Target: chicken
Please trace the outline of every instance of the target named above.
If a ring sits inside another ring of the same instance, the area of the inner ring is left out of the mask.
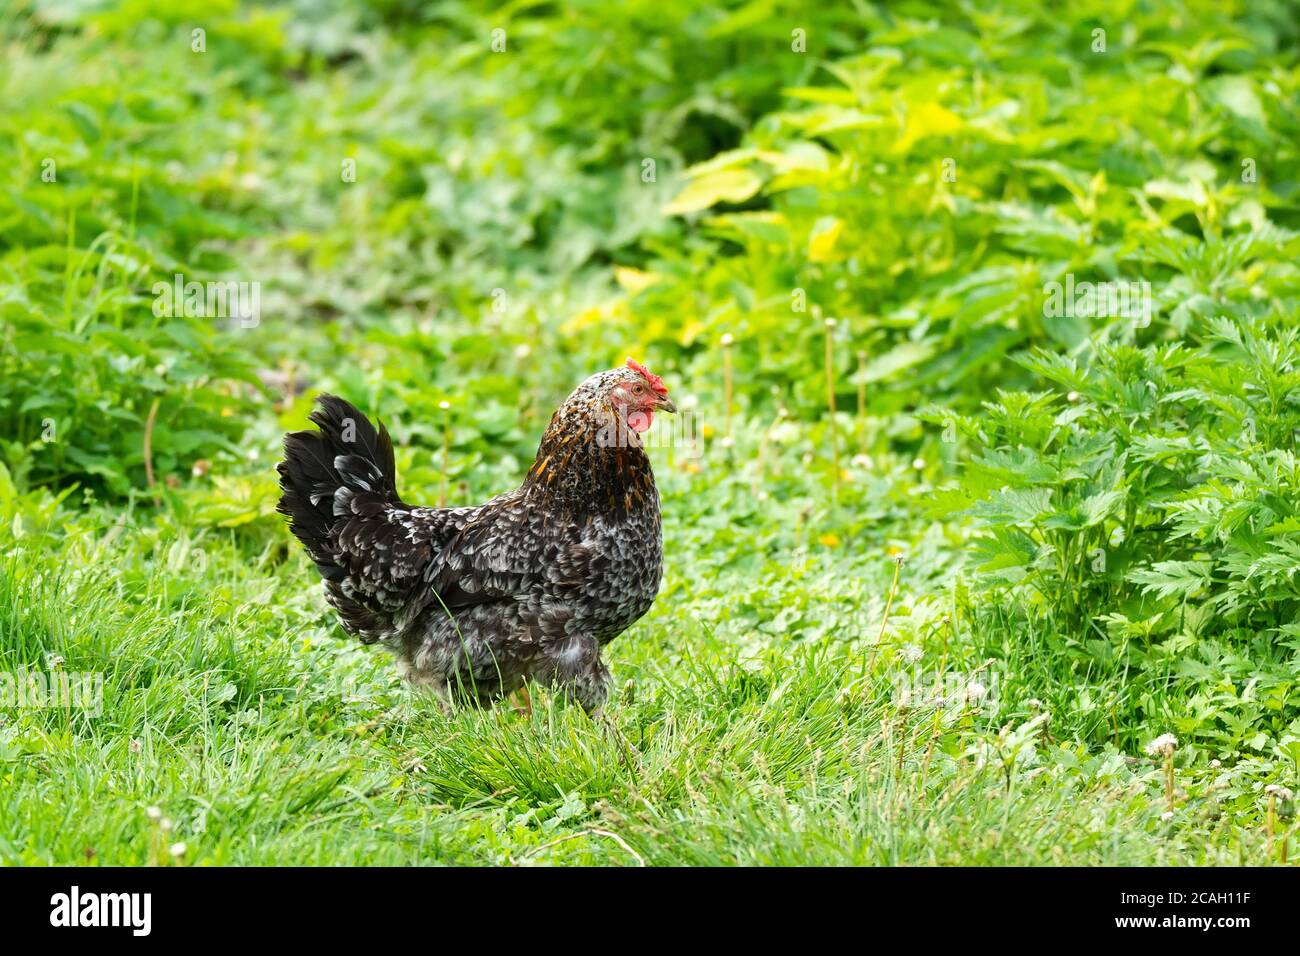
[[[677,411],[661,379],[629,358],[626,366],[595,374],[584,381],[554,413],[522,486],[475,507],[437,508],[408,506],[397,495],[393,449],[389,435],[342,398],[322,394],[310,418],[320,429],[286,434],[284,459],[278,466],[282,496],[278,507],[324,578],[327,601],[338,611],[344,629],[366,643],[381,643],[393,651],[410,682],[434,690],[446,704],[459,699],[486,706],[531,680],[561,691],[589,712],[598,711],[607,699],[611,673],[601,659],[602,649],[649,610],[661,584],[663,551],[659,496],[641,438],[657,411]]]

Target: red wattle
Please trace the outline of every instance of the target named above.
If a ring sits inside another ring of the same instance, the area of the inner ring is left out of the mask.
[[[653,412],[646,410],[638,410],[630,413],[627,418],[627,422],[630,428],[639,433],[644,433],[650,428],[653,422]]]

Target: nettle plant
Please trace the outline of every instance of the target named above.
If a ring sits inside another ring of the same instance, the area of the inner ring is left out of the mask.
[[[1018,357],[1019,364],[1065,386],[1061,391],[998,391],[996,400],[983,403],[983,415],[966,417],[947,412],[925,415],[960,431],[976,449],[963,471],[960,487],[949,492],[941,506],[972,517],[979,533],[972,546],[972,562],[989,583],[1020,586],[1032,607],[1059,621],[1088,620],[1087,610],[1128,608],[1149,603],[1127,575],[1142,558],[1163,553],[1170,543],[1166,520],[1154,502],[1170,500],[1185,487],[1185,478],[1149,442],[1165,434],[1180,451],[1191,448],[1183,423],[1168,421],[1159,396],[1191,354],[1178,345],[1146,350],[1124,345],[1099,346],[1088,364],[1038,349]]]
[[[1017,363],[1053,387],[1040,391],[1002,391],[974,417],[931,409],[923,417],[962,435],[974,448],[957,487],[950,489],[938,507],[969,516],[977,530],[969,559],[987,585],[1083,648],[1091,661],[1203,684],[1203,696],[1191,696],[1184,733],[1220,717],[1235,741],[1247,730],[1281,733],[1295,715],[1296,653],[1300,648],[1300,477],[1295,445],[1300,423],[1300,339],[1293,316],[1275,302],[1259,315],[1228,301],[1212,317],[1190,316],[1182,339],[1143,346],[1097,340],[1076,357],[1039,349],[1017,356]]]

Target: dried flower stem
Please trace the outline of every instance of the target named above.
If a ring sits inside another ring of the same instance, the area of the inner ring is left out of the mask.
[[[866,364],[867,354],[865,350],[857,351],[858,367],[857,408],[857,420],[858,440],[860,445],[865,435],[866,400],[866,383],[863,374]]]
[[[155,398],[151,406],[146,419],[143,441],[143,455],[146,474],[147,487],[153,493],[156,503],[160,503],[160,496],[156,488],[156,483],[152,457],[152,441],[156,418],[160,404],[161,396]]]
[[[753,491],[756,497],[766,479],[766,466],[767,452],[773,431],[780,423],[787,413],[785,407],[780,407],[777,411],[776,415],[771,423],[763,433],[760,439],[757,457],[756,475],[753,486]]]
[[[439,404],[443,412],[443,425],[442,474],[439,498],[439,508],[446,507],[448,496],[448,485],[451,435],[449,402],[443,401]]]
[[[935,686],[936,697],[942,696],[944,675],[949,653],[949,642],[952,626],[952,620],[950,615],[944,615],[943,624],[943,641],[939,665],[936,673]]]
[[[1266,854],[1269,859],[1273,858],[1276,818],[1275,814],[1276,806],[1276,793],[1269,791],[1267,797],[1266,837],[1267,836]]]
[[[834,341],[833,337],[835,320],[828,318],[825,322],[826,335],[825,340],[825,372],[827,392],[827,404],[829,416],[829,434],[832,468],[832,501],[837,503],[840,474],[838,441],[836,425],[836,411],[834,365]]]
[[[942,722],[937,711],[934,717],[934,725],[923,761],[920,776],[921,799],[925,797],[925,785],[928,775],[928,770],[936,744],[942,732]]]
[[[906,715],[906,710],[900,710],[898,718],[898,724],[899,734],[896,773],[897,779],[901,786],[903,775],[904,761],[906,749],[910,736],[907,732]]]
[[[895,558],[895,568],[880,630],[866,669],[868,673],[872,672],[876,658],[882,645],[890,614],[897,589],[901,567],[903,560],[901,555]]]
[[[734,340],[729,332],[721,337],[721,344],[723,352],[724,400],[724,435],[730,440],[733,435],[733,427],[732,423],[733,411],[733,378],[732,347]]]
[[[557,838],[529,849],[516,860],[511,861],[515,866],[542,851],[571,840],[593,835],[612,840],[636,860],[638,866],[645,867],[645,859],[639,854],[621,837],[611,831],[591,827],[586,829]]]
[[[1167,808],[1169,812],[1173,812],[1175,808],[1174,785],[1174,748],[1167,748],[1165,760]]]

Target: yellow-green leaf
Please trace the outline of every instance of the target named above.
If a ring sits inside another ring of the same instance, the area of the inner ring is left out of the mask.
[[[895,153],[906,153],[918,141],[927,137],[949,135],[963,129],[964,123],[961,117],[942,106],[934,103],[925,103],[912,107],[908,114],[904,131],[891,150]]]
[[[628,267],[615,267],[615,279],[624,290],[635,294],[663,280],[663,276],[658,273],[644,271]]]
[[[834,247],[843,227],[842,221],[835,217],[821,217],[814,225],[809,238],[808,249],[808,259],[812,262],[825,262],[830,260],[833,256]]]
[[[762,187],[762,181],[758,176],[746,169],[726,169],[706,174],[693,179],[684,188],[663,210],[667,215],[680,215],[708,208],[721,201],[736,203],[749,199]]]

